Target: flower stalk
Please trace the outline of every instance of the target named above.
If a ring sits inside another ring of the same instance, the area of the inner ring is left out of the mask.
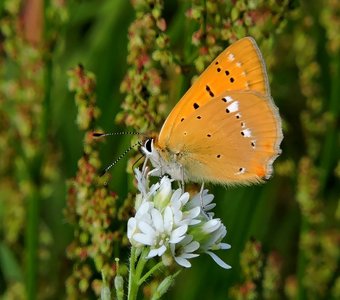
[[[143,275],[142,274],[145,266],[148,260],[147,257],[148,252],[146,246],[139,255],[135,255],[138,250],[136,247],[131,247],[130,266],[129,280],[128,295],[128,300],[132,300],[137,299],[138,291],[140,286],[151,276],[164,265],[162,262],[159,262]],[[138,257],[140,259],[137,261]]]

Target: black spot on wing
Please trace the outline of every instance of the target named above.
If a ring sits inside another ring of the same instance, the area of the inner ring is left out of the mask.
[[[214,98],[214,94],[211,89],[210,86],[206,85],[206,90],[212,98],[213,96]]]

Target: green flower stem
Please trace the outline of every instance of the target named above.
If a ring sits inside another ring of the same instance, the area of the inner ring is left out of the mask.
[[[131,247],[130,266],[129,278],[128,289],[128,300],[133,300],[137,299],[138,291],[139,287],[156,271],[164,264],[161,262],[157,263],[156,265],[149,270],[146,274],[142,276],[143,271],[146,264],[148,260],[146,257],[148,253],[148,250],[145,246],[144,248],[139,256],[136,255],[136,247]],[[136,261],[138,257],[137,267],[136,265]]]
[[[138,284],[139,286],[145,282],[148,278],[149,277],[157,270],[161,268],[163,266],[163,262],[161,261],[158,263],[153,267],[139,280]]]
[[[145,247],[144,247],[139,259],[138,264],[137,262],[136,273],[136,278],[134,279],[139,279],[142,275],[143,270],[145,265],[147,261],[146,257],[148,252],[147,248]],[[136,280],[136,284],[138,284],[138,281],[140,280]]]
[[[133,299],[137,296],[134,293],[135,286],[134,285],[135,264],[136,256],[136,248],[134,247],[131,248],[130,262],[129,271],[128,290],[128,299]]]
[[[138,282],[139,284],[139,278],[140,278],[147,260],[146,258],[147,252],[146,248],[144,248],[142,252],[138,257],[136,254],[137,249],[134,247],[131,248],[130,266],[129,281],[128,296],[128,300],[133,300],[137,299],[138,291],[139,287]],[[139,256],[139,259],[137,263],[137,267],[135,268],[136,264],[136,260]]]

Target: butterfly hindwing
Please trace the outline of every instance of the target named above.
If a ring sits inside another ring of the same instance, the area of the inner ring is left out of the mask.
[[[171,135],[167,143],[167,149],[173,153],[180,153],[179,162],[187,173],[186,176],[194,181],[198,181],[226,183],[249,183],[256,182],[269,178],[272,172],[272,163],[280,152],[279,145],[282,139],[281,124],[277,109],[270,97],[253,91],[231,91],[224,93],[220,96],[210,99],[209,103],[197,109],[178,125]]]

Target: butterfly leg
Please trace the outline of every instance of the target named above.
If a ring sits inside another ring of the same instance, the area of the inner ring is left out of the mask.
[[[204,211],[203,195],[204,189],[204,181],[201,186],[200,193],[200,198],[201,210]]]
[[[161,175],[162,173],[159,167],[155,168],[150,171],[148,171],[149,169],[147,165],[147,163],[149,160],[147,156],[146,155],[145,160],[142,167],[142,173],[146,176],[144,177],[155,176],[159,176],[160,178],[162,177]]]
[[[146,172],[146,166],[148,161],[148,157],[145,157],[145,158],[142,168],[142,173]]]
[[[180,185],[182,186],[180,186],[183,192],[184,192],[185,188],[184,175],[184,169],[181,165],[180,170],[181,168],[181,183]]]

